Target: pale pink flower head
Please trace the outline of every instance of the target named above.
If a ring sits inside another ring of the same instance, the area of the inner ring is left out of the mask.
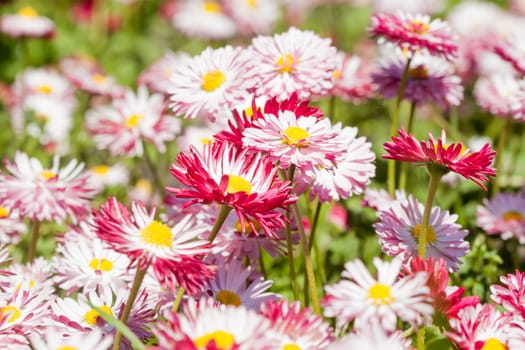
[[[195,57],[181,58],[179,64],[174,66],[168,91],[171,102],[170,106],[177,115],[181,115],[189,119],[194,119],[198,117],[206,117],[213,121],[217,118],[224,119],[231,114],[230,110],[239,104],[247,102],[250,98],[248,91],[253,88],[256,82],[250,75],[249,71],[253,65],[251,56],[245,48],[228,46],[216,49],[208,48]]]
[[[489,200],[484,198],[483,206],[478,206],[476,218],[477,226],[482,228],[487,234],[494,235],[501,235],[501,238],[505,240],[512,238],[516,238],[521,244],[525,243],[525,196],[521,193],[497,193],[494,197]]]
[[[523,94],[522,88],[522,84],[519,79],[509,74],[494,74],[484,77],[480,77],[477,81],[474,88],[474,94],[477,103],[482,109],[491,113],[491,114],[501,118],[508,118],[514,115],[516,106],[522,105],[520,101]]]
[[[525,56],[525,40],[521,33],[512,33],[509,37],[502,41],[497,43],[494,48],[495,53],[497,54],[506,61],[511,63],[515,70],[521,75],[525,74],[525,64],[523,60]]]
[[[167,114],[165,110],[166,104],[162,95],[158,94],[149,95],[145,87],[140,87],[137,94],[129,90],[123,99],[114,99],[111,105],[104,105],[95,107],[86,112],[86,127],[93,136],[98,149],[109,149],[112,155],[140,156],[144,153],[143,145],[144,141],[150,142],[161,152],[165,152],[166,148],[165,143],[174,140],[176,135],[180,130],[180,121],[174,117]]]
[[[523,295],[525,295],[525,273],[516,270],[515,274],[509,274],[500,277],[500,280],[503,285],[490,285],[491,299],[506,310],[522,318],[525,318],[525,306],[523,302]]]
[[[426,285],[427,275],[423,272],[399,278],[402,265],[401,259],[395,259],[391,262],[383,262],[378,258],[374,258],[374,264],[377,270],[377,279],[370,274],[361,260],[357,260],[345,263],[345,271],[341,274],[345,279],[334,285],[325,286],[326,295],[323,301],[324,315],[328,317],[336,317],[336,327],[343,327],[353,320],[355,329],[360,330],[372,321],[378,322],[384,330],[391,332],[396,329],[398,318],[409,323],[415,328],[430,322],[434,311],[430,303],[429,289]]]
[[[200,259],[209,252],[209,245],[207,241],[196,238],[209,228],[205,225],[196,225],[192,217],[188,215],[171,227],[155,219],[155,208],[148,212],[141,202],[132,202],[130,210],[112,196],[99,210],[93,212],[93,225],[98,237],[119,253],[126,254],[132,262],[137,261],[140,268],[144,269],[151,265],[157,278],[164,287],[174,290],[181,284],[190,294],[194,294],[201,287],[205,280],[213,275],[213,270]]]
[[[358,331],[354,331],[351,333],[344,336],[336,342],[329,346],[329,350],[367,349],[382,350],[413,350],[410,339],[405,338],[401,331],[389,332],[384,329],[379,322],[372,320],[369,324],[363,327]]]
[[[18,151],[13,163],[5,159],[5,163],[8,173],[0,173],[0,197],[4,206],[10,210],[17,210],[22,217],[27,217],[33,220],[41,221],[46,220],[61,223],[69,217],[74,222],[83,219],[90,212],[90,201],[97,193],[96,189],[92,186],[89,174],[83,172],[84,164],[72,159],[65,167],[60,168],[59,157],[55,155],[51,168],[45,168],[37,158],[31,158],[25,153]]]
[[[239,32],[245,35],[264,34],[271,32],[275,23],[279,18],[279,0],[267,0],[263,1],[255,0],[225,0],[223,1],[226,13],[236,22]]]
[[[35,9],[30,6],[25,6],[19,10],[16,14],[7,14],[0,17],[0,32],[15,38],[45,38],[49,39],[54,37],[55,32],[55,26],[53,21],[49,18],[44,16],[40,16]]]
[[[32,349],[37,350],[64,349],[89,350],[96,349],[108,349],[111,345],[113,341],[112,337],[106,336],[100,330],[96,329],[86,332],[77,332],[73,333],[67,337],[63,337],[59,328],[53,327],[48,327],[45,333],[45,338],[40,336],[32,335],[29,337],[31,342]]]
[[[3,244],[16,244],[20,242],[22,235],[26,233],[27,228],[20,215],[18,210],[10,210],[4,206],[0,205],[0,241]]]
[[[168,89],[170,85],[170,78],[174,71],[174,67],[180,64],[182,60],[186,59],[190,56],[183,52],[179,52],[175,53],[171,51],[166,51],[164,55],[144,70],[138,77],[137,85],[144,85],[152,92],[168,95]]]
[[[451,63],[440,57],[433,56],[422,54],[414,54],[411,60],[405,87],[403,91],[403,98],[420,106],[428,104],[439,104],[443,109],[447,109],[452,106],[458,106],[463,98],[463,89],[460,78],[454,74],[454,68]],[[397,96],[399,88],[407,61],[407,57],[398,50],[393,51],[385,50],[386,54],[380,62],[380,66],[372,76],[373,81],[378,87],[378,91],[386,98],[392,98]]]
[[[419,237],[424,209],[424,205],[410,194],[407,200],[394,201],[389,208],[378,213],[379,221],[374,224],[383,252],[391,256],[400,256],[406,265],[414,257],[418,255]],[[463,239],[468,235],[468,231],[461,229],[460,225],[456,223],[458,216],[447,211],[442,211],[436,206],[431,209],[428,226],[426,247],[427,255],[436,259],[443,258],[446,262],[448,270],[457,270],[463,256],[469,252],[469,242]]]
[[[446,22],[439,19],[430,20],[429,15],[403,13],[402,11],[395,14],[373,14],[371,18],[371,26],[369,30],[372,37],[380,38],[385,41],[396,45],[402,49],[406,49],[412,54],[420,51],[427,52],[431,55],[437,56],[441,56],[449,60],[457,55],[458,47],[456,43],[456,36]]]
[[[372,80],[372,74],[375,69],[373,65],[364,59],[356,55],[348,55],[342,52],[338,52],[337,56],[338,64],[338,68],[333,72],[334,84],[331,94],[351,103],[356,104],[361,103],[375,96],[376,86]]]
[[[254,67],[253,73],[257,81],[256,90],[256,96],[274,96],[281,101],[290,97],[293,93],[297,93],[300,99],[306,99],[316,95],[326,95],[334,86],[333,75],[337,67],[336,55],[337,51],[331,44],[330,39],[321,38],[311,31],[302,31],[292,26],[287,32],[270,36],[259,36],[253,39],[250,49],[251,57]]]
[[[370,0],[374,12],[380,12],[395,13],[401,11],[414,14],[421,13],[429,14],[433,14],[443,11],[446,1],[441,0]]]
[[[408,162],[418,165],[437,166],[444,172],[452,171],[475,183],[485,190],[487,189],[483,182],[489,180],[488,176],[496,176],[496,171],[491,166],[495,153],[490,144],[485,144],[479,151],[471,152],[462,142],[454,143],[448,145],[446,141],[446,134],[442,130],[442,136],[436,141],[429,132],[429,141],[417,141],[414,136],[405,132],[404,129],[400,129],[398,137],[393,136],[391,142],[385,142],[384,147],[388,154],[383,156],[384,159],[388,159]]]

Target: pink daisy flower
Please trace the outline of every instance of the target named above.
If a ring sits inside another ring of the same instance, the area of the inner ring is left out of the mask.
[[[96,190],[91,186],[91,182],[88,174],[82,172],[84,165],[72,159],[64,168],[59,168],[59,156],[54,156],[52,168],[45,169],[37,158],[31,158],[25,153],[18,151],[15,156],[14,164],[6,159],[5,164],[9,173],[0,174],[0,197],[4,198],[3,205],[10,210],[17,210],[22,217],[27,217],[34,221],[54,221],[61,223],[69,216],[74,223],[86,216],[90,210],[90,201],[96,194]]]
[[[443,130],[441,138],[436,141],[429,132],[429,141],[418,141],[411,135],[400,129],[398,137],[392,137],[392,142],[385,142],[384,147],[388,154],[383,156],[384,159],[389,159],[408,162],[418,165],[429,165],[438,166],[446,172],[451,171],[457,173],[467,179],[471,180],[485,190],[486,188],[482,181],[488,181],[488,176],[496,176],[495,169],[491,165],[495,152],[489,144],[485,144],[479,151],[472,152],[460,142],[447,145],[445,132]]]
[[[328,323],[323,320],[320,316],[313,313],[310,309],[306,308],[302,309],[299,302],[291,302],[287,300],[283,300],[276,302],[270,302],[262,305],[261,311],[261,315],[270,320],[272,326],[272,330],[278,334],[279,344],[277,348],[284,349],[318,350],[327,349],[333,338],[331,329]]]
[[[493,74],[487,77],[482,77],[477,80],[474,89],[474,94],[477,103],[482,109],[491,113],[492,114],[501,118],[507,118],[513,115],[515,110],[516,105],[520,105],[520,100],[522,93],[522,89],[520,81],[516,77],[506,74]]]
[[[525,306],[523,303],[523,296],[525,293],[525,273],[516,270],[515,274],[508,274],[499,278],[503,285],[490,285],[491,299],[506,310],[522,318],[525,318]]]
[[[253,64],[253,60],[249,52],[240,47],[235,48],[229,45],[218,49],[207,48],[199,55],[192,58],[181,59],[178,65],[173,67],[173,72],[171,76],[171,81],[168,91],[170,95],[171,107],[177,115],[184,115],[185,118],[192,119],[202,116],[208,117],[213,122],[215,118],[224,119],[231,115],[230,110],[240,103],[244,103],[249,100],[248,90],[254,88],[255,80],[249,76],[249,71]]]
[[[515,194],[509,193],[498,193],[491,200],[484,199],[483,206],[477,206],[477,226],[482,228],[486,233],[491,235],[500,234],[502,239],[506,240],[515,237],[521,244],[525,243],[525,196],[520,193]]]
[[[454,74],[454,68],[452,64],[442,58],[428,55],[418,54],[414,54],[408,72],[408,76],[402,98],[415,103],[419,106],[427,104],[439,104],[443,109],[447,109],[452,106],[458,106],[463,98],[463,89],[460,78]],[[386,98],[395,98],[397,95],[407,61],[407,58],[398,51],[390,51],[383,59],[378,70],[372,76],[374,83],[377,84],[379,92]]]
[[[53,21],[47,17],[40,16],[35,9],[29,6],[21,8],[16,14],[7,14],[0,17],[0,32],[15,38],[45,38],[49,39],[53,37],[55,33],[55,26]]]
[[[395,13],[400,10],[406,12],[415,14],[418,13],[424,13],[433,14],[443,11],[446,1],[440,0],[372,0],[372,7],[375,12],[382,12]]]
[[[279,0],[273,0],[259,1],[253,0],[225,0],[223,1],[226,13],[236,22],[239,32],[245,35],[260,34],[270,33],[275,23],[279,18]]]
[[[256,96],[274,96],[281,101],[290,97],[293,93],[297,93],[300,99],[307,99],[314,95],[326,95],[334,87],[333,74],[337,66],[336,57],[337,49],[331,45],[330,39],[322,39],[311,31],[302,31],[293,27],[286,32],[270,36],[259,36],[253,39],[250,49],[252,62],[255,68],[254,72],[257,80]]]
[[[181,63],[180,62],[188,59],[189,55],[183,52],[174,53],[168,50],[164,55],[143,71],[138,78],[137,85],[144,85],[152,92],[168,95],[168,89],[170,85],[170,78],[174,71],[174,68]]]
[[[372,321],[357,332],[353,332],[343,337],[329,347],[330,350],[364,349],[385,350],[413,350],[410,339],[406,339],[401,331],[389,332],[384,329],[378,322]]]
[[[356,104],[361,103],[373,97],[375,93],[376,87],[372,80],[372,74],[375,69],[370,63],[356,55],[348,55],[342,52],[338,52],[337,56],[338,62],[338,68],[333,72],[334,84],[331,94],[351,103]]]
[[[379,221],[373,225],[378,235],[383,252],[391,256],[399,256],[407,264],[411,258],[418,255],[419,237],[424,209],[424,205],[410,194],[407,200],[394,201],[389,208],[378,213]],[[457,270],[463,256],[469,252],[469,242],[464,240],[469,231],[461,229],[460,225],[456,223],[458,216],[447,211],[442,211],[436,206],[431,209],[428,225],[426,248],[427,255],[436,258],[443,258],[446,262],[448,269]]]
[[[360,330],[367,327],[370,321],[378,321],[383,329],[390,332],[395,330],[398,318],[409,323],[415,328],[429,322],[434,311],[430,302],[429,288],[425,285],[427,278],[426,273],[422,272],[398,279],[402,264],[401,259],[395,259],[391,262],[383,262],[378,258],[374,258],[374,264],[377,270],[377,279],[372,277],[361,260],[357,260],[345,263],[345,270],[341,275],[347,279],[333,285],[325,286],[326,295],[323,302],[325,316],[336,318],[337,327],[343,327],[353,320],[355,329]]]
[[[159,94],[149,95],[145,87],[140,87],[137,94],[129,90],[123,99],[115,99],[111,105],[98,106],[86,112],[86,126],[89,132],[93,134],[98,149],[109,149],[112,155],[140,156],[144,153],[143,140],[152,143],[161,153],[166,151],[165,143],[174,140],[176,135],[180,130],[180,121],[174,117],[165,114],[165,102],[163,96]]]
[[[173,176],[188,188],[167,188],[168,191],[173,193],[180,198],[188,198],[192,199],[187,205],[198,203],[218,203],[226,205],[233,209],[239,218],[243,231],[248,224],[253,231],[257,232],[254,222],[258,223],[262,228],[267,236],[275,237],[274,228],[284,227],[284,215],[276,209],[285,209],[287,205],[295,202],[296,198],[290,194],[290,188],[288,183],[279,181],[276,175],[277,169],[273,167],[272,161],[258,153],[250,153],[246,150],[240,150],[235,147],[223,142],[215,142],[204,146],[203,151],[199,152],[192,147],[188,153],[183,152],[178,155],[176,162],[171,165],[171,172]]]
[[[93,212],[94,228],[98,237],[119,253],[127,255],[133,263],[137,261],[141,269],[145,269],[151,264],[156,276],[164,287],[174,290],[181,284],[191,295],[199,290],[205,280],[213,275],[210,267],[200,260],[209,250],[209,242],[196,238],[207,230],[208,226],[196,225],[191,216],[187,216],[171,227],[155,219],[155,208],[148,212],[141,202],[132,202],[130,210],[112,196],[99,210]]]
[[[111,346],[113,339],[110,337],[104,337],[104,333],[96,329],[90,332],[82,333],[74,333],[67,337],[62,337],[59,330],[54,327],[49,327],[45,333],[45,339],[40,336],[31,335],[30,338],[32,349],[37,350],[64,349],[86,350],[99,349],[107,349]]]
[[[431,21],[429,16],[420,14],[413,15],[401,12],[395,14],[373,14],[371,18],[371,26],[369,30],[372,37],[379,37],[398,46],[403,49],[408,49],[411,54],[420,51],[424,51],[436,56],[442,56],[449,60],[457,54],[456,36],[452,32],[448,24],[440,19],[436,19]]]
[[[3,244],[16,244],[20,242],[22,234],[26,233],[27,229],[25,224],[19,214],[18,210],[10,210],[4,206],[0,205],[0,241]]]
[[[501,42],[497,43],[494,49],[495,53],[497,54],[505,60],[511,63],[517,72],[522,75],[525,74],[525,64],[523,61],[523,57],[525,57],[525,41],[522,36],[517,33],[513,33],[505,40]]]

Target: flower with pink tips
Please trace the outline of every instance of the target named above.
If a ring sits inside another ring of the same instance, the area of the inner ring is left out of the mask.
[[[372,74],[375,68],[371,63],[356,55],[349,55],[343,52],[338,52],[337,56],[338,64],[338,68],[333,72],[334,84],[331,94],[351,103],[356,104],[361,103],[373,97],[375,94],[377,87],[372,80]]]
[[[398,316],[401,320],[408,322],[415,328],[428,323],[431,319],[434,310],[430,303],[430,292],[426,284],[427,276],[425,272],[416,273],[402,278],[398,278],[402,265],[402,260],[397,258],[390,262],[384,262],[376,257],[373,262],[377,270],[377,278],[372,277],[360,259],[346,263],[342,275],[345,279],[333,285],[325,286],[326,295],[323,301],[324,309],[324,315],[328,317],[335,317],[337,327],[343,327],[353,320],[355,329],[359,330],[368,326],[369,322],[374,321],[379,322],[383,329],[390,332],[396,330]]]
[[[428,15],[399,12],[395,14],[373,14],[371,18],[371,26],[369,30],[372,37],[378,38],[394,44],[403,49],[407,49],[411,54],[419,51],[423,51],[435,56],[442,56],[449,60],[457,55],[458,47],[456,43],[456,36],[446,22],[439,19],[430,20]]]
[[[4,198],[3,205],[10,210],[17,210],[22,217],[28,217],[32,220],[41,221],[46,220],[61,223],[69,217],[75,222],[84,218],[90,212],[90,201],[96,194],[96,190],[92,187],[89,175],[83,172],[84,164],[72,159],[65,167],[60,168],[59,157],[55,155],[51,168],[45,168],[37,158],[31,158],[25,153],[18,151],[13,163],[7,160],[5,162],[8,173],[0,173],[0,197]]]
[[[337,65],[335,57],[337,52],[336,48],[331,45],[331,40],[321,38],[311,31],[303,31],[292,26],[287,32],[270,36],[259,36],[253,39],[250,49],[251,59],[255,68],[254,73],[257,80],[256,96],[274,96],[281,101],[289,97],[296,92],[300,99],[306,99],[316,95],[326,95],[334,86],[333,75]]]
[[[485,144],[479,151],[471,152],[462,142],[447,144],[445,131],[442,131],[442,136],[437,140],[429,133],[429,141],[419,141],[412,135],[400,128],[398,137],[393,136],[391,142],[384,143],[384,148],[387,153],[382,158],[412,163],[416,165],[431,165],[439,167],[445,172],[451,171],[457,173],[467,179],[471,180],[485,190],[487,189],[483,182],[489,180],[488,176],[496,176],[496,171],[491,166],[495,153],[490,144]]]
[[[405,338],[401,331],[389,332],[384,329],[377,321],[370,321],[368,325],[361,328],[359,331],[348,334],[343,337],[329,347],[330,350],[364,349],[385,350],[413,350],[410,339]]]
[[[170,86],[170,78],[173,73],[175,67],[185,60],[189,58],[189,55],[183,52],[179,52],[175,53],[171,51],[166,51],[160,58],[148,67],[139,75],[137,83],[138,86],[144,85],[152,92],[168,95],[168,89]]]
[[[515,237],[521,244],[525,243],[525,196],[521,193],[497,193],[494,197],[489,200],[484,198],[483,205],[477,206],[477,212],[476,216],[477,226],[482,228],[487,234],[494,235],[499,234],[505,240]]]
[[[474,89],[474,94],[477,103],[483,110],[487,111],[496,116],[502,118],[508,118],[514,115],[516,111],[516,107],[521,105],[522,87],[523,83],[517,78],[509,74],[494,74],[484,77],[480,77],[475,84]]]
[[[276,237],[274,228],[284,228],[285,221],[284,214],[277,209],[285,209],[287,205],[294,203],[296,199],[290,192],[289,183],[278,180],[274,166],[271,160],[259,153],[250,153],[247,149],[241,150],[234,146],[223,142],[215,142],[204,146],[201,152],[192,147],[189,152],[183,152],[178,155],[176,162],[171,165],[171,174],[187,188],[166,188],[178,197],[192,199],[187,205],[195,203],[202,203],[206,204],[215,203],[223,204],[233,209],[239,218],[242,229],[249,225],[253,232],[257,232],[254,222],[259,224],[267,236]]]
[[[500,281],[503,285],[496,284],[490,286],[491,298],[495,303],[501,306],[506,310],[524,319],[525,317],[525,306],[523,303],[523,296],[525,293],[525,273],[516,270],[514,274],[508,274],[504,276],[500,276]]]
[[[523,57],[525,57],[525,40],[521,34],[521,32],[517,33],[513,33],[503,41],[497,43],[494,48],[495,53],[497,54],[506,61],[511,63],[515,70],[521,75],[525,74],[525,64],[523,61]]]
[[[275,0],[256,1],[252,0],[223,0],[225,12],[233,19],[237,26],[239,32],[245,35],[262,34],[271,32],[275,23],[279,18],[279,1]]]
[[[30,6],[25,6],[19,10],[16,14],[6,14],[0,17],[0,32],[1,32],[14,38],[44,38],[49,39],[53,37],[55,33],[55,23],[49,18],[44,16],[40,16],[36,10]]]

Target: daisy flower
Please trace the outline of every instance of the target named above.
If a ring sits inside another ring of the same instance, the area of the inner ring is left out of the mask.
[[[525,273],[516,270],[515,274],[508,274],[499,278],[499,279],[503,285],[490,285],[491,299],[506,310],[522,318],[522,320],[525,316],[525,307],[522,300],[525,293]]]
[[[89,175],[82,172],[84,165],[72,159],[65,167],[59,169],[59,156],[54,156],[52,168],[45,169],[37,158],[31,158],[25,153],[18,151],[15,156],[14,164],[6,160],[6,167],[9,173],[0,174],[0,197],[4,198],[3,205],[10,210],[17,210],[22,217],[28,217],[34,221],[55,221],[61,224],[68,216],[74,222],[85,217],[90,212],[90,201],[96,194],[96,190],[90,186],[91,182]]]
[[[503,118],[507,118],[513,115],[516,105],[520,103],[520,96],[522,93],[521,82],[515,77],[508,74],[493,74],[486,77],[480,77],[477,81],[474,88],[474,94],[477,104],[484,110],[489,112],[493,115]]]
[[[242,305],[248,309],[259,310],[261,304],[267,303],[270,301],[275,301],[279,299],[279,295],[267,291],[272,285],[274,281],[266,280],[261,276],[257,276],[257,272],[253,270],[251,266],[244,268],[242,262],[234,258],[227,261],[223,258],[218,258],[215,262],[217,269],[214,279],[209,280],[206,286],[203,287],[204,295],[212,297],[218,302],[224,305],[229,305],[238,306]]]
[[[88,169],[88,172],[93,176],[91,176],[94,187],[98,188],[101,190],[106,187],[110,187],[120,185],[127,185],[129,182],[129,172],[125,165],[118,163],[111,166],[102,164],[96,165]]]
[[[495,53],[502,57],[505,61],[510,62],[516,71],[521,75],[525,74],[525,65],[523,62],[523,58],[525,55],[525,41],[522,36],[517,33],[512,33],[507,39],[496,44],[494,48]]]
[[[163,286],[173,290],[180,284],[191,294],[195,293],[206,279],[212,277],[212,270],[206,265],[199,259],[209,251],[209,242],[196,238],[207,230],[208,226],[196,224],[190,214],[171,227],[155,219],[155,208],[148,212],[141,202],[132,202],[130,210],[112,196],[99,210],[93,213],[94,229],[98,237],[116,251],[128,256],[132,262],[138,261],[139,268],[143,270],[152,265],[156,276]]]
[[[229,45],[218,49],[207,48],[201,54],[191,58],[181,59],[178,65],[174,66],[168,91],[171,102],[170,106],[178,116],[183,114],[185,118],[192,119],[202,116],[208,117],[213,122],[216,118],[224,119],[231,114],[230,110],[240,103],[244,103],[249,99],[248,90],[254,88],[255,80],[249,76],[249,71],[253,65],[251,55],[244,49],[240,47],[235,48]]]
[[[491,200],[484,199],[483,206],[477,206],[477,214],[476,216],[477,226],[482,228],[489,235],[500,234],[502,239],[506,240],[510,238],[515,237],[521,244],[525,243],[525,196],[520,193],[515,194],[509,193],[497,193]]]
[[[422,272],[398,279],[402,264],[401,259],[395,259],[391,262],[384,262],[376,257],[373,262],[377,269],[377,279],[373,278],[368,271],[362,261],[358,260],[345,263],[345,270],[341,275],[347,279],[333,285],[325,286],[326,296],[323,301],[324,307],[324,315],[328,317],[336,317],[336,323],[339,328],[346,325],[354,319],[354,327],[358,330],[365,329],[372,320],[378,322],[385,331],[391,332],[395,330],[398,318],[409,323],[416,328],[430,321],[434,311],[430,303],[429,288],[425,285],[427,278],[426,273]]]
[[[168,50],[164,55],[147,68],[139,75],[137,83],[138,86],[144,85],[152,92],[168,95],[168,89],[170,85],[170,78],[174,71],[175,67],[185,60],[189,59],[189,55],[183,52],[174,53]]]
[[[399,200],[406,200],[407,196],[404,190],[396,190],[393,199],[390,195],[385,189],[365,188],[364,195],[362,201],[362,205],[368,207],[372,208],[378,212],[383,211],[388,209],[394,201]]]
[[[284,215],[276,209],[285,209],[287,205],[291,204],[297,200],[290,192],[289,183],[279,181],[276,175],[277,170],[273,165],[272,161],[258,153],[250,153],[246,150],[240,150],[235,147],[223,142],[216,142],[204,145],[202,153],[192,147],[189,152],[180,153],[170,169],[173,176],[188,188],[167,188],[168,192],[174,193],[177,197],[192,199],[187,205],[202,203],[206,204],[215,203],[223,204],[233,209],[239,218],[243,232],[246,226],[250,226],[253,232],[257,232],[254,222],[260,225],[267,236],[276,237],[272,229],[284,227]]]
[[[235,23],[229,16],[224,13],[224,9],[219,1],[209,0],[185,0],[177,3],[171,22],[174,27],[188,36],[193,38],[212,39],[225,39],[233,37],[237,30]]]
[[[202,299],[197,302],[190,298],[183,309],[183,313],[178,314],[170,310],[165,316],[166,322],[157,322],[153,328],[153,333],[157,336],[160,350],[179,349],[176,345],[185,344],[187,350],[210,349],[263,350],[276,349],[276,342],[271,333],[269,320],[242,306],[223,305],[219,307],[213,303],[213,299]]]
[[[383,156],[384,159],[389,159],[413,163],[417,165],[437,166],[445,172],[451,171],[457,173],[467,179],[471,180],[485,190],[487,189],[483,182],[489,180],[487,176],[496,176],[495,169],[491,165],[495,153],[490,144],[486,144],[478,151],[472,152],[460,142],[447,145],[445,132],[443,130],[441,138],[436,141],[429,132],[429,141],[418,141],[411,135],[400,129],[398,137],[392,137],[392,142],[385,142],[384,147],[388,154]]]
[[[37,258],[31,263],[26,264],[14,263],[8,266],[6,271],[10,274],[0,278],[6,281],[4,291],[9,293],[13,293],[22,286],[26,286],[33,293],[51,294],[54,290],[53,275],[53,267],[50,262],[41,257]]]
[[[21,8],[16,14],[7,14],[0,17],[0,32],[15,38],[45,38],[49,39],[53,37],[55,33],[55,26],[53,21],[47,17],[39,15],[35,9],[29,6]]]
[[[456,37],[447,23],[439,19],[435,19],[431,21],[429,16],[420,14],[411,14],[400,12],[394,14],[373,14],[371,18],[371,26],[369,30],[372,37],[378,38],[394,44],[403,49],[408,49],[411,54],[420,51],[424,51],[435,56],[441,56],[449,60],[453,57],[457,55],[458,47],[456,44]]]
[[[405,87],[403,91],[403,98],[420,106],[427,104],[439,104],[443,109],[447,109],[452,106],[458,106],[463,98],[463,89],[460,78],[453,74],[454,68],[452,64],[442,58],[423,54],[414,54],[411,61]],[[392,98],[397,96],[398,91],[407,62],[407,58],[397,50],[393,51],[388,50],[389,52],[383,57],[377,70],[372,76],[374,83],[377,84],[379,92],[386,98]]]
[[[165,143],[174,140],[175,136],[180,130],[180,121],[172,116],[168,116],[165,112],[165,104],[163,96],[159,94],[149,95],[145,87],[140,87],[137,94],[129,90],[123,99],[115,99],[111,105],[98,106],[86,112],[86,125],[89,132],[93,134],[98,149],[109,149],[112,155],[142,156],[143,152],[143,140],[152,143],[161,153],[166,151]]]
[[[337,49],[331,45],[330,39],[322,39],[311,31],[304,31],[291,27],[287,32],[270,36],[259,36],[253,39],[250,49],[251,56],[257,81],[256,96],[274,96],[281,101],[290,97],[293,93],[297,93],[299,98],[304,100],[313,95],[326,95],[334,86],[333,75],[337,65],[336,57]]]
[[[373,225],[378,235],[383,252],[391,256],[399,256],[407,264],[411,258],[418,255],[419,237],[424,209],[424,205],[413,196],[409,195],[407,200],[394,201],[389,208],[378,213],[379,221]],[[456,271],[461,262],[461,258],[469,252],[469,242],[463,239],[468,235],[468,231],[461,229],[460,225],[456,223],[458,216],[447,211],[442,211],[436,206],[431,209],[428,225],[426,248],[427,256],[445,259],[448,269]]]
[[[57,328],[49,327],[45,333],[45,339],[39,336],[31,335],[30,338],[32,349],[37,350],[67,349],[84,350],[103,349],[107,349],[111,346],[113,339],[104,335],[101,331],[95,329],[89,332],[83,333],[74,333],[67,337],[62,337]]]
[[[401,10],[401,11],[411,13],[413,14],[422,13],[434,14],[442,11],[446,2],[442,0],[371,0],[372,7],[375,12],[380,12],[395,13]]]
[[[371,64],[358,56],[354,55],[348,55],[342,52],[337,52],[338,68],[333,72],[334,86],[331,93],[345,101],[355,104],[361,103],[373,97],[375,93],[376,86],[372,80],[372,74],[375,69]]]
[[[27,230],[26,224],[22,220],[17,210],[10,210],[4,206],[0,205],[0,241],[3,244],[16,244],[20,242],[22,236]]]
[[[260,314],[270,320],[272,327],[272,331],[276,332],[279,340],[278,349],[286,349],[317,350],[327,349],[333,338],[332,332],[329,324],[323,320],[320,316],[313,313],[310,309],[306,308],[302,309],[299,302],[291,302],[287,300],[283,300],[276,302],[270,302],[262,305]]]
[[[239,32],[245,35],[259,34],[263,34],[271,32],[273,27],[279,16],[279,1],[275,0],[258,1],[256,0],[225,0],[224,5],[226,13],[236,22]]]
[[[378,322],[372,321],[357,332],[353,332],[340,339],[329,347],[330,350],[365,349],[384,350],[413,350],[410,339],[406,339],[401,331],[387,332]]]

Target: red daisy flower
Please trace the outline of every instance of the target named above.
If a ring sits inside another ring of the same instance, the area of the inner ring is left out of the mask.
[[[382,156],[385,159],[395,160],[413,163],[417,165],[432,164],[442,167],[445,172],[452,171],[459,174],[467,179],[471,180],[485,190],[487,190],[482,181],[489,181],[488,176],[496,176],[496,171],[491,166],[495,152],[489,144],[485,144],[478,152],[471,152],[464,144],[460,142],[447,145],[445,131],[442,132],[442,137],[436,141],[430,133],[428,141],[419,141],[402,129],[399,132],[399,137],[392,137],[392,142],[385,142],[384,147],[388,154]]]
[[[284,226],[285,220],[281,211],[277,210],[295,202],[296,198],[290,194],[290,188],[289,183],[279,181],[276,175],[277,168],[274,167],[272,162],[261,154],[238,149],[230,144],[222,142],[215,142],[204,146],[201,152],[192,147],[189,152],[183,152],[178,155],[175,163],[171,165],[171,174],[188,188],[167,188],[168,191],[173,193],[180,198],[188,198],[192,199],[186,206],[196,203],[203,203],[207,204],[215,202],[226,205],[235,210],[244,231],[245,225],[249,225],[254,233],[258,231],[253,223],[257,222],[268,236],[276,237],[275,228]]]
[[[370,32],[373,37],[379,37],[400,47],[408,49],[411,53],[421,50],[428,51],[429,55],[442,56],[448,59],[457,55],[458,47],[456,43],[456,37],[452,32],[448,24],[440,19],[430,20],[429,16],[420,14],[414,15],[401,12],[397,14],[376,14],[372,15]]]

